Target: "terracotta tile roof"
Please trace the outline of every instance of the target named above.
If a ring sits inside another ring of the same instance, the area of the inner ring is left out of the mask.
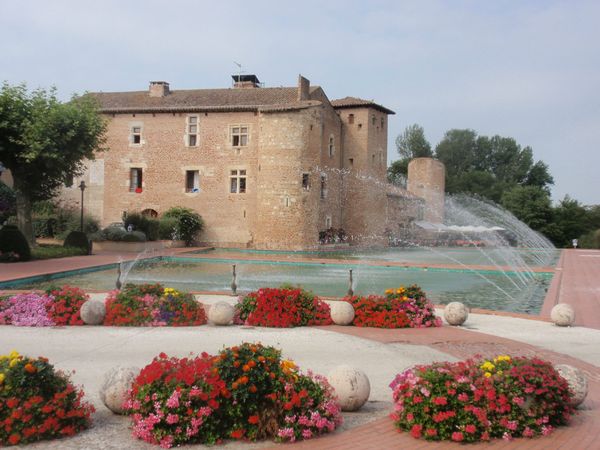
[[[259,110],[269,112],[308,108],[320,104],[320,101],[298,101],[298,91],[296,87],[278,87],[280,88],[218,89],[174,90],[164,97],[150,97],[148,91],[118,92],[102,93],[104,92],[89,93],[99,101],[101,112],[110,113],[167,111],[172,112],[197,111],[255,111]],[[320,88],[317,86],[311,86],[311,94]]]
[[[385,107],[370,100],[361,99],[356,97],[344,97],[344,98],[331,101],[332,106],[337,109],[342,108],[370,107],[385,113],[388,114],[395,114],[395,112]]]

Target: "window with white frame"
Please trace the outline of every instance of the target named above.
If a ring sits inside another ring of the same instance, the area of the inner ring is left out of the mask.
[[[130,143],[136,145],[141,145],[142,141],[142,127],[140,126],[132,126],[130,132]]]
[[[142,168],[130,168],[130,184],[129,188],[130,192],[142,193],[143,172]]]
[[[194,147],[198,145],[198,116],[188,116],[187,119],[186,130],[187,146]]]
[[[231,126],[230,130],[231,138],[231,145],[234,147],[242,147],[248,145],[248,126],[240,125],[234,125],[236,126]]]
[[[235,169],[230,171],[230,193],[233,193],[237,194],[246,192],[246,181],[247,179],[246,170],[240,169]]]
[[[200,176],[198,170],[186,170],[186,183],[185,187],[187,193],[198,193],[200,190]]]

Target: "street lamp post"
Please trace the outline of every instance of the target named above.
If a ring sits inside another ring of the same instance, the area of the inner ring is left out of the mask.
[[[80,231],[83,232],[83,224],[84,204],[84,191],[86,187],[85,182],[82,180],[79,186],[79,188],[81,191],[81,206],[80,225]]]

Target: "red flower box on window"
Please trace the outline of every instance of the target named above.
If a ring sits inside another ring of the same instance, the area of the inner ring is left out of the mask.
[[[135,193],[142,193],[142,189],[143,188],[139,187],[135,189]]]

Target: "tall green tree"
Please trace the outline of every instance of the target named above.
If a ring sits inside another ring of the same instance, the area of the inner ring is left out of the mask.
[[[105,140],[106,123],[98,113],[97,105],[90,96],[76,97],[64,104],[57,99],[55,89],[28,91],[25,85],[13,86],[4,83],[0,91],[0,162],[12,172],[16,202],[18,226],[32,245],[35,241],[32,224],[32,201],[52,198],[58,189],[70,177],[82,174],[84,168],[83,159],[93,159],[95,150],[100,150]]]
[[[408,170],[408,165],[411,159],[421,157],[432,157],[433,153],[431,146],[425,137],[423,127],[417,124],[413,124],[405,128],[404,132],[396,138],[396,146],[400,159],[392,163],[388,169],[388,180],[393,183],[397,183],[399,179],[406,177]]]
[[[553,179],[549,173],[547,165],[541,161],[534,162],[532,149],[528,147],[522,148],[513,138],[497,136],[490,137],[478,136],[474,130],[466,129],[454,129],[447,132],[436,148],[434,156],[446,165],[446,191],[450,193],[467,193],[481,195],[498,203],[502,201],[503,194],[517,186],[537,186],[549,194],[549,185],[553,184]]]

